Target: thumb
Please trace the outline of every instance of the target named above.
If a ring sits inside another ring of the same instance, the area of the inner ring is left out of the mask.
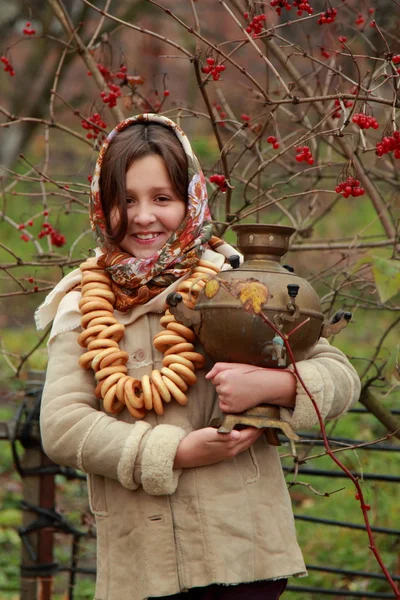
[[[233,429],[231,432],[227,433],[219,433],[217,429],[217,433],[220,435],[218,436],[224,436],[225,441],[237,441],[240,439],[241,435],[240,431]]]

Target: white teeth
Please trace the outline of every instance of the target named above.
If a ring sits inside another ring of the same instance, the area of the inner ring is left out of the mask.
[[[149,233],[147,234],[135,234],[135,236],[139,239],[143,239],[143,240],[147,239],[151,239],[155,238],[160,234],[156,233]]]

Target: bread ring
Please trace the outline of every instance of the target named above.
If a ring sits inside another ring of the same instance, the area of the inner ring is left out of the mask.
[[[85,369],[89,369],[91,366],[92,361],[96,356],[98,352],[97,350],[93,350],[86,352],[80,356],[79,361],[80,368],[81,367]]]
[[[142,409],[135,409],[128,401],[127,405],[126,405],[128,410],[131,415],[132,416],[137,419],[141,419],[145,417],[147,413],[147,412],[144,408]]]
[[[220,272],[220,268],[218,267],[213,263],[209,261],[202,259],[198,262],[198,266],[200,267],[204,267],[213,270],[218,274]]]
[[[187,403],[187,396],[176,386],[174,382],[167,377],[162,375],[162,379],[165,385],[168,389],[169,391],[177,402],[182,405],[186,405]]]
[[[115,383],[108,391],[103,400],[103,406],[107,413],[116,414],[122,411],[126,407],[120,402],[119,402],[116,396],[116,389],[117,385]]]
[[[152,399],[152,395],[151,384],[149,376],[145,375],[143,375],[141,383],[142,383],[142,387],[144,400],[144,406],[147,410],[151,410],[153,406]]]
[[[167,367],[162,367],[161,372],[161,374],[166,376],[167,377],[177,385],[181,391],[185,392],[188,388],[187,384],[186,383],[178,374]]]
[[[118,399],[121,403],[125,403],[124,388],[125,384],[130,378],[130,376],[125,374],[119,379],[117,383],[116,394]]]
[[[167,324],[175,321],[175,319],[174,315],[163,315],[160,319],[160,324],[164,327],[166,327]]]
[[[190,328],[185,326],[180,323],[172,323],[172,322],[167,325],[167,330],[173,331],[177,333],[183,337],[185,339],[190,342],[194,342],[196,338],[196,336],[194,332]]]
[[[95,311],[89,312],[83,316],[82,316],[81,320],[81,324],[82,328],[86,328],[88,324],[89,324],[91,320],[99,317],[103,317],[112,316],[111,314],[110,316],[110,311],[102,310],[97,310],[99,311]]]
[[[140,380],[129,377],[129,380],[125,380],[124,390],[124,394],[125,402],[129,405],[136,410],[142,409],[144,404],[144,396],[142,392],[142,388]],[[137,390],[139,393],[137,396]]]
[[[110,338],[118,342],[121,340],[124,335],[125,329],[124,324],[118,323],[108,327],[102,331],[98,334],[97,339],[103,339],[105,338],[110,339]]]
[[[196,369],[200,369],[205,365],[206,359],[204,355],[200,353],[196,352],[181,352],[179,355],[184,358],[194,363]]]
[[[105,368],[110,365],[125,365],[129,358],[129,354],[124,351],[117,351],[117,352],[110,354],[102,359],[100,366],[101,369]]]
[[[102,385],[104,382],[104,380],[98,383],[95,389],[95,394],[96,398],[101,399],[102,399],[101,393]]]
[[[194,350],[194,345],[188,342],[183,342],[185,343],[179,343],[175,345],[167,349],[169,350],[164,351],[164,356],[167,356],[171,354],[178,354],[181,352],[189,352]]]
[[[82,280],[81,294],[84,295],[90,290],[98,289],[102,289],[111,290],[109,283],[95,282],[90,281],[84,284]]]
[[[104,270],[97,263],[97,259],[93,257],[94,258],[89,259],[82,263],[79,267],[81,271],[90,270]]]
[[[89,327],[100,324],[105,325],[112,325],[119,322],[114,317],[110,315],[111,316],[107,316],[97,317],[93,319],[88,323],[87,327]]]
[[[217,273],[217,271],[213,268],[199,266],[196,268],[196,272],[209,275],[215,276]]]
[[[184,365],[175,362],[169,365],[169,368],[174,371],[178,373],[189,385],[193,385],[197,382],[197,378],[194,372]]]
[[[151,384],[152,398],[153,404],[153,408],[157,415],[163,415],[164,413],[164,406],[160,395],[155,384],[152,381]]]
[[[112,304],[103,298],[99,298],[95,299],[94,297],[84,298],[79,302],[86,301],[82,305],[78,304],[82,314],[84,315],[92,311],[103,310],[107,310],[111,313],[113,313],[113,308]]]
[[[96,334],[100,333],[105,329],[107,329],[107,326],[103,325],[96,325],[98,326],[91,327],[81,332],[78,338],[78,342],[80,346],[86,347],[87,345],[91,340],[90,338],[96,339],[97,338],[92,336],[96,336]]]
[[[103,381],[102,390],[101,388],[102,397],[104,398],[111,387],[118,382],[121,377],[125,377],[123,376],[125,375],[119,372],[115,372],[117,373],[114,373],[108,377]]]
[[[96,282],[111,285],[112,281],[110,277],[104,272],[96,271],[84,271],[82,274],[82,285],[86,285],[88,283],[92,283]]]
[[[203,288],[205,284],[204,282],[200,280],[199,282],[193,282],[186,280],[180,285],[180,291],[188,293],[196,298],[197,296]],[[199,284],[201,283],[202,285]]]
[[[108,289],[104,289],[98,288],[90,290],[89,290],[85,293],[85,297],[88,298],[94,297],[99,298],[103,298],[107,300],[112,303],[116,302],[115,301],[115,295],[108,286]]]
[[[182,358],[181,355],[175,354],[170,354],[172,355],[165,356],[162,362],[163,366],[169,367],[168,366],[173,363],[177,363],[181,364],[185,366],[191,370],[194,371],[194,367],[193,363],[185,358]]]
[[[160,372],[156,369],[151,372],[151,379],[152,381],[155,385],[164,402],[168,402],[167,403],[171,401],[171,395],[168,389],[168,388],[163,381],[163,378]]]
[[[110,366],[100,370],[95,375],[96,380],[99,381],[105,378],[114,373],[120,372],[125,373],[127,372],[127,368],[125,366],[121,365],[116,365],[118,366]]]
[[[91,341],[88,345],[88,350],[92,350],[101,348],[114,347],[119,349],[118,343],[114,340],[110,339],[98,339]]]
[[[182,336],[175,335],[171,335],[165,332],[164,336],[159,336],[153,340],[153,345],[158,351],[163,352],[169,348],[169,347],[186,341]]]
[[[96,350],[96,356],[92,361],[92,369],[95,371],[99,370],[99,366],[101,361],[107,356],[111,354],[119,353],[119,349],[116,347],[109,347],[100,351]]]

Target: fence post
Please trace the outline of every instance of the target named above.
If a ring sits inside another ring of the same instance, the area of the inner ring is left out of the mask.
[[[35,429],[35,435],[26,443],[22,461],[23,485],[23,504],[24,508],[21,532],[22,536],[21,561],[21,577],[20,600],[51,600],[52,590],[52,576],[56,566],[53,562],[53,528],[50,521],[46,526],[46,510],[53,511],[55,504],[55,474],[40,473],[40,469],[54,463],[43,453],[40,441],[38,414],[36,414],[35,419],[30,422],[31,431]],[[43,385],[45,375],[44,371],[31,371],[28,375],[28,380],[26,388],[28,392]],[[35,396],[28,394],[26,399],[28,415],[34,410]],[[32,469],[34,473],[29,473]]]

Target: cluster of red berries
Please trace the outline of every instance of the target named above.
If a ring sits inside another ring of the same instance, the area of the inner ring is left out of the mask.
[[[202,72],[207,74],[211,74],[214,81],[215,81],[219,80],[221,72],[225,71],[226,67],[224,64],[215,64],[215,59],[211,57],[207,57],[206,62],[207,64],[202,67]]]
[[[293,2],[293,6],[297,8],[297,14],[298,16],[302,16],[303,11],[308,13],[309,15],[313,14],[314,10],[310,5],[308,0],[294,0]]]
[[[337,15],[337,9],[333,8],[329,9],[326,9],[321,15],[317,21],[318,25],[326,24],[330,24],[334,22]]]
[[[2,55],[0,59],[4,66],[4,71],[9,73],[11,77],[15,75],[15,71],[11,63],[7,57],[3,56]]]
[[[271,0],[270,5],[272,8],[276,8],[276,12],[280,17],[282,10],[282,8],[286,8],[287,11],[291,10],[291,6],[287,0]]]
[[[23,30],[24,35],[31,36],[36,34],[36,30],[33,28],[31,23],[30,22],[26,22],[25,28]]]
[[[247,33],[251,33],[255,36],[259,35],[262,31],[264,27],[264,23],[266,20],[265,14],[260,14],[254,16],[249,22],[246,28]],[[243,16],[247,21],[250,17],[248,12],[244,12]]]
[[[117,98],[121,96],[121,91],[120,87],[112,83],[108,85],[109,89],[110,90],[108,94],[104,91],[101,92],[100,95],[102,99],[105,104],[108,104],[109,108],[112,108],[116,106],[117,102]]]
[[[394,152],[394,159],[400,159],[400,131],[394,131],[392,135],[383,137],[381,141],[376,144],[376,153],[379,157],[389,153],[390,152]]]
[[[325,48],[325,47],[322,46],[321,49],[321,56],[328,59],[331,55],[330,54]]]
[[[392,56],[392,62],[395,64],[399,64],[400,62],[400,54],[399,54]]]
[[[54,229],[50,223],[44,222],[42,225],[42,229],[38,235],[38,240],[46,236],[50,235],[51,242],[57,247],[62,247],[66,242],[65,236],[60,233],[55,229]]]
[[[372,127],[374,129],[378,129],[379,127],[379,123],[374,117],[366,115],[363,113],[355,113],[352,118],[352,122],[359,126],[361,130],[362,129],[368,129]]]
[[[267,137],[267,142],[272,145],[274,149],[278,149],[280,146],[281,145],[277,142],[277,138],[274,136],[271,135]]]
[[[86,136],[89,139],[97,139],[100,133],[99,127],[104,129],[108,126],[101,117],[99,113],[95,113],[86,120],[87,121],[82,120],[81,124],[83,129],[89,130]],[[103,134],[102,138],[103,140],[105,136]],[[92,132],[89,131],[92,130]]]
[[[335,107],[337,107],[332,116],[333,119],[337,119],[340,118],[341,114],[341,105],[339,99],[335,99]],[[342,100],[344,107],[347,108],[351,107],[353,104],[353,102],[345,99],[346,100]]]
[[[307,146],[300,146],[296,148],[296,154],[297,152],[295,159],[297,162],[306,162],[310,165],[314,165],[314,159],[311,152],[309,147]]]
[[[224,119],[227,117],[227,113],[223,110],[221,104],[214,104],[214,106],[216,110],[218,113],[220,119]],[[222,122],[218,124],[221,127],[225,127],[225,123]]]
[[[365,19],[361,13],[360,12],[357,16],[355,23],[355,25],[363,25],[365,23]]]
[[[360,185],[360,181],[351,176],[348,176],[345,181],[338,184],[335,189],[335,192],[339,194],[340,192],[344,198],[348,198],[350,196],[356,197],[364,195],[365,191]]]
[[[210,183],[214,183],[219,187],[221,192],[226,192],[228,188],[227,189],[227,184],[225,176],[221,174],[214,174],[209,177],[209,179]]]

